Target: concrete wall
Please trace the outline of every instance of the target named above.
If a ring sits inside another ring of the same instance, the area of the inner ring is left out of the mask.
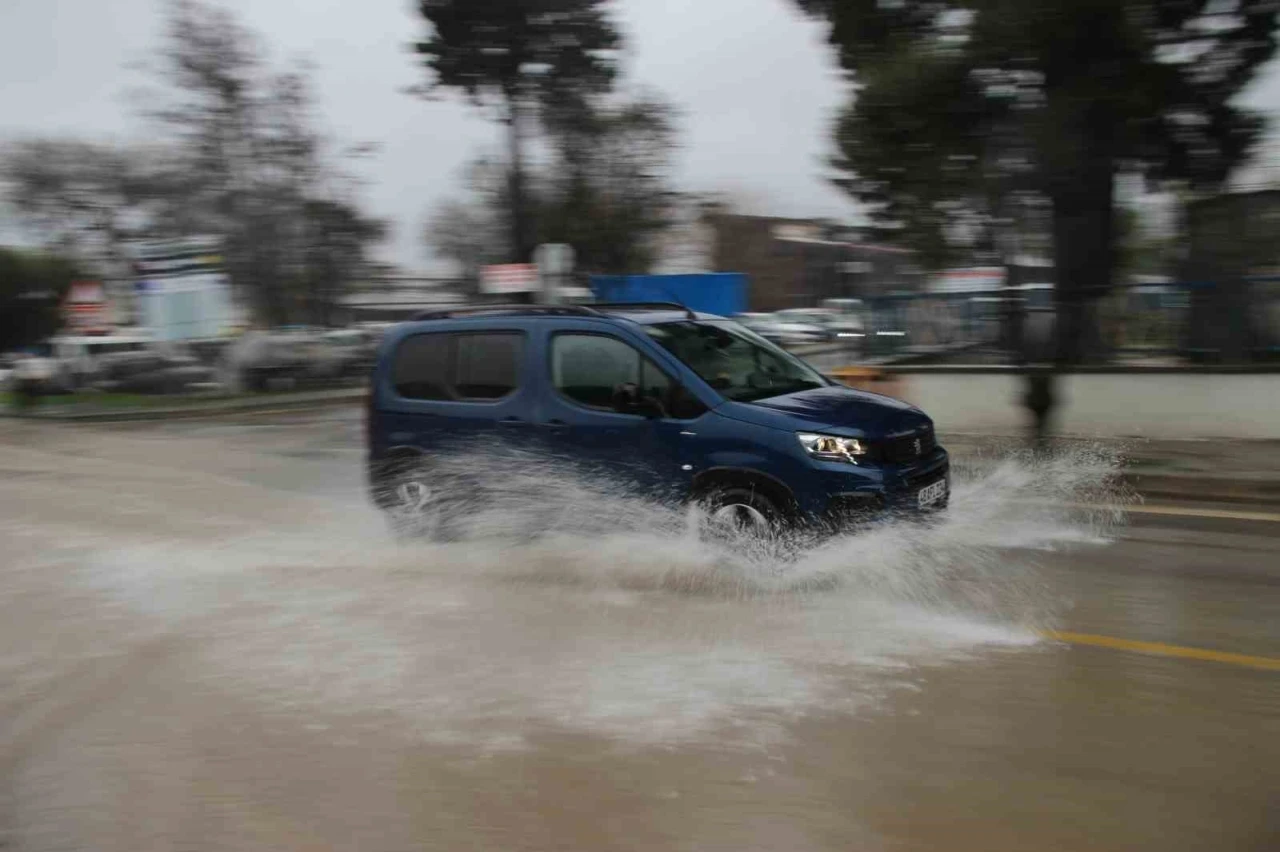
[[[1060,377],[1056,430],[1059,434],[1104,437],[1142,436],[1152,438],[1180,439],[1212,437],[1280,440],[1280,374],[1246,374],[1173,373],[1149,375],[1121,374],[1077,374]],[[1015,435],[1028,428],[1028,415],[1021,402],[1026,382],[1021,376],[1000,374],[908,373],[899,376],[905,398],[924,409],[944,432],[971,432]]]

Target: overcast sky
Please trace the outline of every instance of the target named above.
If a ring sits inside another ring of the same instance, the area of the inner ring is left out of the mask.
[[[822,179],[832,117],[845,94],[818,25],[797,15],[790,0],[617,0],[615,12],[628,41],[625,86],[655,88],[682,110],[680,189],[729,191],[759,212],[856,219],[856,207]],[[424,28],[407,0],[224,0],[265,42],[276,63],[305,58],[315,66],[315,83],[325,124],[342,142],[377,142],[380,151],[362,167],[367,207],[394,223],[386,258],[414,270],[432,265],[420,234],[426,212],[459,188],[459,169],[480,150],[498,145],[498,130],[483,114],[454,99],[426,102],[402,93],[404,88],[426,79],[407,46]],[[141,79],[129,66],[154,54],[162,31],[164,0],[0,0],[0,134],[64,134],[125,139],[142,131],[128,95]],[[1247,98],[1276,117],[1280,101],[1280,74],[1272,67]]]

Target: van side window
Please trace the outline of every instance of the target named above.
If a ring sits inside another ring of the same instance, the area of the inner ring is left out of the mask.
[[[600,335],[576,334],[560,334],[553,337],[551,357],[553,383],[556,389],[573,401],[590,408],[613,410],[613,392],[620,384],[629,383],[639,384],[640,355],[636,350],[617,339]]]
[[[660,368],[630,345],[616,338],[595,334],[562,333],[552,337],[551,362],[553,384],[559,392],[573,401],[590,408],[614,411],[614,393],[622,384],[635,384],[641,397],[659,401],[670,416],[684,418],[699,416],[705,409],[680,386],[672,381]],[[677,402],[678,412],[672,410],[673,402]]]
[[[448,372],[451,337],[445,334],[420,334],[405,339],[396,350],[391,371],[391,378],[397,394],[408,399],[429,400],[446,400],[451,398],[448,388]]]
[[[502,399],[516,390],[522,351],[523,336],[514,333],[456,334],[456,371],[452,383],[456,396],[461,399],[492,400]]]
[[[435,401],[452,400],[494,401],[504,398],[518,389],[524,334],[512,332],[484,332],[480,333],[434,333],[415,335],[404,340],[397,349],[392,362],[391,379],[398,395],[410,399]]]

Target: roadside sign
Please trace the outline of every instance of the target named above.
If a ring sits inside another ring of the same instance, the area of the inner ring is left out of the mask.
[[[808,223],[788,223],[774,226],[772,230],[773,238],[780,241],[795,242],[821,242],[823,235],[821,230],[817,225]]]
[[[531,264],[507,264],[482,267],[480,277],[480,292],[489,295],[526,293],[539,290],[539,279],[537,267]]]
[[[540,281],[539,291],[541,302],[545,304],[557,304],[567,298],[574,298],[571,294],[565,292],[567,283],[576,261],[575,250],[568,244],[543,244],[538,247],[535,253],[535,259]]]
[[[132,249],[137,277],[133,290],[138,320],[157,340],[176,340],[214,338],[229,334],[238,323],[222,256],[222,239],[208,236],[193,236],[180,238],[134,243]]]
[[[572,273],[575,261],[575,252],[571,245],[563,244],[543,244],[538,247],[535,253],[536,264],[540,273],[544,276],[562,276]]]
[[[67,328],[81,334],[92,333],[105,333],[109,331],[108,303],[104,286],[100,281],[78,281],[73,283],[63,303],[64,322]]]

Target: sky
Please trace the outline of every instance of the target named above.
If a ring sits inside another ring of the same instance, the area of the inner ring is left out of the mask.
[[[681,111],[681,147],[676,184],[682,190],[726,192],[752,212],[858,220],[857,206],[825,180],[833,116],[846,97],[846,83],[836,70],[820,24],[797,15],[791,0],[615,0],[613,11],[629,45],[624,61],[624,89],[655,90]],[[461,189],[461,168],[479,152],[500,148],[499,129],[481,112],[452,97],[426,102],[403,91],[427,78],[408,47],[425,29],[410,0],[222,0],[261,38],[277,66],[300,59],[311,63],[324,128],[343,143],[377,143],[378,153],[357,168],[365,183],[362,197],[369,211],[392,222],[393,235],[383,250],[383,258],[412,271],[440,271],[423,241],[423,224],[430,210]],[[145,136],[146,126],[137,116],[139,90],[145,81],[135,66],[155,54],[161,41],[165,0],[0,0],[0,138],[30,135],[71,135],[122,140]],[[1280,120],[1280,66],[1272,64],[1244,99]]]
[[[843,99],[843,86],[816,24],[797,15],[788,0],[619,0],[613,8],[628,43],[624,64],[623,88],[657,91],[681,111],[681,147],[676,184],[682,190],[728,192],[754,210],[782,215],[856,217],[856,206],[822,177],[833,113]],[[428,211],[460,190],[462,167],[480,151],[500,148],[499,129],[481,112],[452,97],[427,102],[403,91],[427,79],[408,46],[425,28],[407,0],[223,0],[265,42],[275,63],[304,60],[312,64],[324,127],[342,142],[377,142],[378,152],[357,168],[366,183],[362,196],[371,212],[390,220],[394,230],[383,256],[408,269],[430,271],[435,268],[421,234]],[[0,0],[0,135],[63,134],[123,140],[144,135],[146,125],[137,118],[137,98],[146,78],[134,66],[154,55],[162,37],[164,0]]]

